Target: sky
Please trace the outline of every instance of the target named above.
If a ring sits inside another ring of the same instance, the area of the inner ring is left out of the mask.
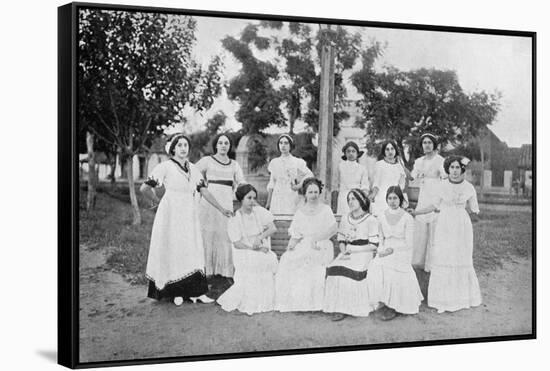
[[[482,90],[502,93],[501,108],[491,128],[498,137],[512,147],[518,147],[532,141],[531,124],[532,119],[531,110],[532,96],[531,39],[523,37],[473,34],[381,28],[348,27],[351,32],[361,32],[364,44],[371,39],[387,44],[384,54],[377,61],[377,67],[390,65],[404,71],[421,68],[432,68],[456,71],[461,86],[468,93]],[[221,41],[226,35],[238,36],[249,20],[206,17],[197,17],[197,43],[194,50],[196,58],[206,64],[213,55],[222,54],[225,64],[224,76],[227,82],[239,72],[240,65],[221,45]],[[216,111],[223,110],[228,117],[228,124],[231,128],[239,126],[234,117],[238,106],[227,99],[224,93],[208,112],[195,118],[198,126]],[[359,98],[351,84],[347,84],[350,99]]]

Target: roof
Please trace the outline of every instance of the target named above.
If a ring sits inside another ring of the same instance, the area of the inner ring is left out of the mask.
[[[530,144],[525,144],[521,146],[518,166],[521,168],[527,169],[531,169],[532,167],[532,145]]]

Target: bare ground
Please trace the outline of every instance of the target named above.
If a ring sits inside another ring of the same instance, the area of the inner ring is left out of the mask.
[[[106,268],[105,261],[110,249],[91,249],[81,244],[80,267],[80,361],[85,362],[122,360],[273,350],[384,343],[526,334],[531,334],[532,284],[531,279],[532,267],[530,257],[517,257],[507,260],[497,269],[478,272],[484,303],[479,307],[453,313],[437,314],[434,310],[423,305],[418,315],[398,317],[391,322],[383,322],[372,316],[365,318],[347,318],[340,322],[331,322],[328,315],[321,313],[282,313],[274,312],[249,316],[245,314],[224,312],[217,304],[197,304],[185,303],[179,307],[167,302],[156,302],[146,298],[146,287],[142,285],[132,285],[120,275]]]

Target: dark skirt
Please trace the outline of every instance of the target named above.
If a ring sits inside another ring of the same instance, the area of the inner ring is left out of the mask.
[[[147,297],[158,300],[165,298],[171,299],[175,297],[182,297],[184,298],[197,297],[207,293],[208,287],[205,275],[202,271],[197,271],[191,275],[178,281],[172,282],[168,284],[161,290],[157,288],[154,281],[149,280],[148,292]]]

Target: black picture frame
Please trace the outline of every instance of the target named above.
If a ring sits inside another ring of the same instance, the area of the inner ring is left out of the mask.
[[[436,340],[364,345],[343,346],[323,348],[249,352],[230,354],[173,357],[146,359],[132,359],[120,361],[89,362],[83,363],[79,361],[79,230],[79,195],[78,178],[79,166],[77,148],[78,117],[77,113],[78,91],[77,87],[78,35],[78,9],[93,9],[180,14],[198,16],[238,18],[248,20],[272,20],[402,29],[526,37],[532,39],[532,142],[533,150],[532,167],[536,170],[536,115],[537,79],[536,58],[537,32],[456,27],[319,18],[183,9],[89,3],[76,3],[68,4],[58,8],[58,271],[58,363],[69,368],[83,368],[195,361],[300,354],[408,347],[536,339],[537,335],[536,258],[536,241],[532,243],[532,333],[528,334],[474,338]],[[532,234],[536,237],[536,184],[537,172],[533,171],[532,212]]]

